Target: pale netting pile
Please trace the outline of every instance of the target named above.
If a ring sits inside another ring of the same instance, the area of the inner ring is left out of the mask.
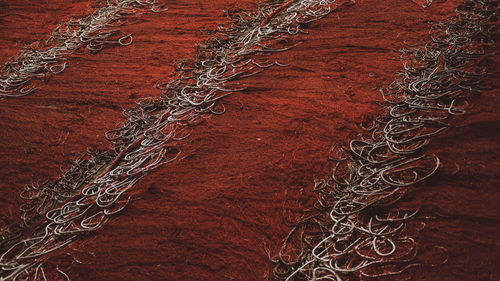
[[[133,43],[132,33],[126,34],[120,31],[120,27],[126,24],[132,18],[148,11],[157,12],[163,11],[154,0],[109,0],[104,7],[99,8],[90,15],[80,18],[72,19],[65,23],[59,25],[49,38],[43,41],[36,42],[26,46],[15,56],[5,63],[0,74],[0,98],[25,96],[35,91],[41,83],[35,84],[36,81],[40,82],[46,80],[52,75],[59,74],[65,70],[69,56],[79,49],[86,47],[90,52],[95,53],[108,46],[127,46]]]
[[[446,261],[446,250],[437,244],[435,248],[435,259],[431,262],[420,259],[417,244],[407,226],[409,221],[416,216],[418,210],[404,209],[396,204],[411,187],[433,175],[440,166],[439,158],[426,152],[426,148],[432,137],[446,130],[449,126],[447,122],[452,116],[464,114],[468,104],[466,99],[480,92],[480,78],[486,73],[477,67],[478,61],[497,53],[485,54],[485,46],[494,44],[493,38],[498,38],[498,19],[499,1],[465,1],[457,10],[457,15],[445,21],[433,24],[430,33],[431,40],[423,47],[402,50],[402,57],[406,61],[404,70],[388,88],[382,91],[386,113],[378,117],[366,130],[366,138],[351,140],[348,148],[340,150],[336,158],[337,164],[332,175],[316,183],[315,190],[319,195],[314,212],[309,214],[294,226],[275,260],[274,277],[279,280],[361,280],[386,277],[391,280],[409,268],[426,264],[438,264]]]

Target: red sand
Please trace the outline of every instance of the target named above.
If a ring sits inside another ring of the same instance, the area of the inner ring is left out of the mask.
[[[191,143],[183,148],[186,158],[158,169],[139,183],[132,192],[134,196],[126,210],[115,217],[100,230],[75,243],[48,262],[48,269],[57,265],[74,280],[265,280],[271,267],[263,244],[276,253],[289,229],[284,223],[287,208],[300,209],[313,199],[313,179],[325,177],[332,169],[326,155],[333,144],[343,145],[360,131],[358,123],[377,114],[380,110],[374,103],[381,98],[377,90],[391,82],[402,65],[396,51],[406,44],[426,42],[428,26],[422,20],[440,20],[451,14],[458,1],[436,1],[426,10],[409,0],[388,1],[358,0],[355,5],[342,7],[325,18],[307,26],[308,34],[296,36],[295,40],[304,42],[292,50],[274,55],[273,59],[291,66],[284,68],[276,67],[240,82],[247,90],[225,98],[226,113],[206,120],[195,128],[190,138]],[[33,181],[55,178],[88,148],[106,148],[104,132],[122,123],[121,108],[129,107],[140,97],[156,96],[161,93],[152,87],[155,81],[170,74],[175,60],[192,58],[197,44],[206,38],[198,29],[212,29],[226,21],[222,10],[234,7],[235,1],[184,1],[166,1],[170,10],[158,15],[143,16],[135,23],[122,28],[134,34],[134,43],[127,47],[105,49],[95,56],[83,50],[70,59],[66,71],[53,77],[47,85],[30,96],[0,101],[0,199],[0,216],[13,223],[19,219],[19,192]],[[498,280],[500,275],[500,210],[498,137],[500,120],[497,71],[490,74],[485,84],[494,87],[472,101],[470,113],[452,121],[453,128],[432,141],[430,148],[446,161],[442,171],[410,194],[404,204],[422,207],[422,215],[436,218],[424,220],[426,227],[416,235],[421,249],[442,245],[449,250],[449,260],[444,266],[412,268],[413,280]],[[46,2],[4,0],[0,5],[0,60],[2,64],[26,43],[47,36],[57,23],[92,11],[89,1],[56,1]],[[245,8],[253,8],[252,1],[237,2]],[[456,163],[462,168],[454,176],[452,163]],[[498,61],[489,63],[493,72]]]

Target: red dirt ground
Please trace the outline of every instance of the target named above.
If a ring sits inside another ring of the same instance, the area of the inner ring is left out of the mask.
[[[381,99],[377,89],[390,84],[402,64],[396,51],[405,45],[426,42],[428,26],[423,20],[441,20],[452,14],[459,1],[436,1],[426,10],[409,0],[357,0],[355,5],[343,6],[325,18],[309,25],[305,30],[310,33],[297,36],[294,41],[303,43],[289,51],[273,55],[273,59],[291,65],[285,68],[275,67],[239,82],[249,88],[223,99],[228,112],[208,119],[195,128],[190,138],[191,142],[183,148],[185,158],[160,168],[140,181],[133,191],[133,199],[125,211],[114,217],[100,230],[78,241],[48,262],[48,267],[58,266],[74,280],[267,280],[271,266],[265,248],[276,254],[289,229],[284,223],[287,208],[300,209],[312,200],[313,179],[327,177],[333,165],[326,160],[332,144],[344,145],[361,131],[357,123],[381,112],[374,102]],[[69,60],[66,71],[51,78],[45,86],[30,96],[0,101],[0,207],[1,227],[20,218],[18,193],[25,185],[40,180],[55,178],[88,148],[106,148],[105,131],[119,126],[122,121],[121,108],[131,107],[138,98],[161,95],[152,86],[155,81],[170,75],[175,60],[193,58],[196,45],[208,36],[198,29],[210,30],[227,21],[222,10],[237,6],[253,8],[253,1],[216,0],[209,1],[165,1],[169,10],[161,14],[145,15],[121,30],[134,33],[134,43],[127,47],[106,49],[95,55],[82,50]],[[499,113],[498,76],[498,61],[489,61],[491,73],[484,83],[493,88],[474,99],[469,114],[452,120],[452,128],[432,141],[430,149],[446,161],[443,169],[431,180],[412,191],[403,204],[421,207],[425,228],[415,235],[422,250],[439,244],[449,250],[449,260],[444,266],[411,268],[413,280],[500,280],[500,210]],[[91,1],[25,1],[5,0],[0,3],[0,61],[1,65],[25,44],[46,37],[58,23],[91,12]],[[454,175],[453,163],[457,163],[462,169]]]

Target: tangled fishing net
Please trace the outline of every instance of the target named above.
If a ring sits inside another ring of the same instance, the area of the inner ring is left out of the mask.
[[[458,15],[439,23],[434,23],[430,31],[431,41],[421,48],[402,49],[402,56],[406,61],[404,70],[388,88],[382,91],[386,112],[363,129],[369,132],[366,138],[352,140],[347,149],[339,149],[333,174],[314,185],[319,197],[314,206],[314,212],[295,224],[278,255],[273,261],[276,265],[273,272],[274,278],[278,280],[364,280],[368,278],[388,277],[388,280],[410,268],[427,263],[418,259],[418,246],[407,227],[409,221],[417,215],[418,210],[403,209],[395,205],[411,187],[433,175],[440,166],[439,158],[424,151],[432,137],[445,131],[448,127],[447,121],[451,116],[465,114],[468,103],[466,99],[480,92],[480,78],[486,73],[473,65],[486,56],[484,46],[494,44],[493,39],[498,37],[498,22],[499,1],[466,1],[456,10]],[[445,249],[437,247],[436,255],[444,256],[440,262],[446,262]]]
[[[115,0],[108,1],[107,5],[95,11],[89,16],[70,20],[64,24],[60,24],[48,39],[28,45],[3,65],[0,76],[0,98],[25,96],[35,91],[38,87],[32,82],[48,79],[49,75],[55,75],[63,72],[67,64],[68,56],[84,46],[92,53],[96,53],[108,46],[127,46],[133,43],[133,34],[125,34],[118,28],[125,24],[127,20],[146,11],[159,12],[163,11],[154,0]]]
[[[21,225],[4,232],[0,244],[0,280],[14,280],[18,278],[46,280],[43,264],[52,253],[68,245],[82,235],[97,230],[113,215],[124,209],[130,198],[128,191],[144,176],[161,165],[175,161],[180,155],[182,142],[189,137],[190,131],[204,116],[211,114],[222,114],[225,110],[219,101],[232,92],[240,90],[229,82],[254,75],[274,65],[283,65],[277,62],[270,62],[261,58],[266,54],[291,49],[289,38],[300,33],[303,25],[321,18],[330,13],[333,1],[321,0],[303,0],[299,1],[269,1],[263,4],[254,12],[235,10],[228,13],[231,23],[220,27],[216,35],[199,48],[195,62],[182,61],[177,64],[173,79],[155,86],[163,92],[160,99],[145,99],[138,102],[136,107],[123,111],[127,120],[121,128],[107,132],[106,136],[112,147],[107,151],[91,151],[86,158],[75,161],[73,166],[58,180],[27,187],[21,195],[27,202],[21,207],[24,214]],[[67,275],[56,268],[63,276]]]

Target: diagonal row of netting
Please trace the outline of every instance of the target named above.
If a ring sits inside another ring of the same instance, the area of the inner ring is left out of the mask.
[[[120,28],[136,16],[148,12],[160,12],[165,11],[157,5],[155,0],[109,0],[106,4],[89,15],[81,18],[72,19],[65,23],[59,25],[46,40],[36,42],[26,46],[16,55],[8,60],[1,69],[0,78],[0,98],[18,97],[30,94],[40,87],[42,81],[47,80],[49,76],[59,74],[65,70],[69,56],[78,50],[84,48],[88,49],[92,53],[96,53],[104,48],[114,46],[127,46],[133,43],[133,35],[124,33]]]
[[[457,15],[439,23],[433,23],[429,33],[431,39],[424,47],[403,49],[404,68],[397,79],[386,89],[381,91],[384,99],[381,104],[387,110],[368,126],[364,127],[365,138],[351,140],[347,148],[338,151],[335,168],[332,174],[314,185],[319,197],[314,206],[315,211],[296,224],[286,238],[283,247],[275,259],[274,277],[278,280],[364,280],[368,278],[391,278],[412,267],[446,261],[445,249],[437,245],[434,252],[436,262],[430,262],[419,257],[417,244],[407,226],[412,217],[417,215],[418,210],[405,209],[396,204],[410,188],[432,176],[440,166],[440,159],[425,150],[433,137],[445,131],[449,126],[449,119],[454,116],[464,114],[468,105],[467,100],[481,91],[480,80],[487,72],[478,67],[478,62],[486,57],[497,53],[486,53],[485,48],[494,44],[494,39],[498,37],[498,23],[499,1],[477,1],[467,0],[456,9]]]

